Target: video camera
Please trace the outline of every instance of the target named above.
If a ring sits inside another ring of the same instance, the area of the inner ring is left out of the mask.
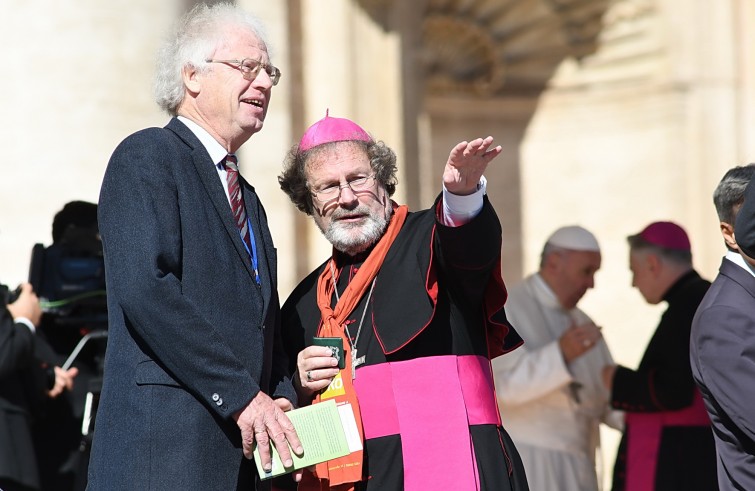
[[[107,312],[104,265],[102,246],[95,221],[94,225],[84,226],[69,224],[49,247],[39,244],[33,246],[29,275],[29,281],[40,300],[43,312],[54,326],[77,326],[88,325],[90,329],[107,327]]]

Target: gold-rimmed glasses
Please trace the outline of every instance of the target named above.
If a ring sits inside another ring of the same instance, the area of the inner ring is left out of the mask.
[[[270,64],[250,58],[246,58],[241,60],[228,60],[210,59],[204,60],[208,63],[221,63],[228,64],[237,68],[245,79],[251,81],[255,80],[261,69],[264,69],[267,74],[270,78],[273,86],[277,85],[281,76],[280,70],[276,67]]]

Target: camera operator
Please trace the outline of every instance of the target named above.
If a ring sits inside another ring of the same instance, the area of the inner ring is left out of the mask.
[[[51,365],[64,365],[74,351],[71,366],[79,369],[75,387],[54,400],[49,400],[41,405],[41,414],[33,429],[33,436],[41,479],[40,486],[41,491],[72,491],[85,488],[90,436],[84,434],[88,393],[98,393],[105,347],[104,338],[86,344],[81,351],[75,351],[79,343],[89,332],[106,330],[107,314],[104,291],[104,266],[102,262],[102,248],[97,225],[97,204],[83,201],[71,201],[55,214],[52,225],[52,243],[48,248],[39,243],[33,248],[30,280],[43,302],[44,311],[38,330],[37,356]]]
[[[7,292],[7,288],[3,287],[2,305],[0,305],[0,489],[7,491],[25,491],[39,489],[39,477],[32,437],[32,418],[36,405],[46,397],[55,397],[72,388],[77,369],[64,370],[54,366],[52,371],[46,370],[35,356],[36,328],[40,324],[42,314],[39,301],[30,284],[23,284],[14,300]]]

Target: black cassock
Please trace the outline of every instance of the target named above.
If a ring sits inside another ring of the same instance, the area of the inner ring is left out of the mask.
[[[521,340],[506,320],[502,307],[506,291],[497,289],[500,310],[486,313],[484,306],[493,273],[500,265],[501,227],[494,210],[486,198],[481,212],[468,223],[458,227],[447,227],[436,221],[440,198],[432,209],[410,214],[391,247],[379,272],[369,303],[365,294],[350,316],[347,325],[353,343],[363,316],[364,320],[356,345],[358,355],[366,358],[356,370],[356,382],[360,382],[360,374],[399,362],[421,364],[459,360],[483,360],[481,373],[487,373],[492,387],[492,376],[488,374],[490,352],[510,351],[521,344]],[[464,435],[473,453],[471,464],[481,490],[506,490],[519,491],[528,489],[522,463],[513,443],[499,421],[495,424],[466,424],[446,429]],[[419,469],[409,469],[411,480],[405,476],[405,465],[415,460],[402,455],[406,444],[399,433],[366,439],[364,465],[369,479],[356,487],[361,490],[410,490],[409,481],[417,484]],[[301,282],[285,303],[282,316],[284,341],[292,361],[293,372],[297,353],[312,342],[320,323],[320,313],[316,304],[317,280],[327,261]],[[337,290],[342,293],[370,251],[356,258],[336,253]],[[413,445],[420,445],[422,456],[435,456],[442,461],[447,449],[437,443],[443,440],[442,435],[424,434],[419,429],[420,437],[413,436]],[[449,383],[440,376],[426,379],[426,386],[435,396],[449,394],[449,405],[458,404]],[[428,408],[438,418],[444,418],[444,407]],[[422,427],[423,421],[412,421],[412,431]],[[485,403],[497,404],[492,394]],[[469,489],[475,489],[475,482],[468,482]],[[446,464],[452,467],[458,464],[452,460]],[[437,300],[433,299],[432,290],[437,291]],[[419,481],[430,477],[420,476]]]

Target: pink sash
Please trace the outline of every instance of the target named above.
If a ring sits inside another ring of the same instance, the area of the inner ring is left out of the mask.
[[[448,355],[366,366],[359,369],[354,383],[359,401],[365,439],[401,434],[404,468],[404,490],[417,491],[432,489],[451,489],[461,491],[478,491],[480,487],[476,461],[468,426],[484,424],[501,425],[489,360],[481,356],[460,356]]]
[[[663,428],[667,426],[710,426],[710,421],[701,396],[696,388],[692,405],[682,410],[657,413],[627,413],[626,422],[628,430],[626,480],[626,491],[654,491],[656,470],[661,437]]]

